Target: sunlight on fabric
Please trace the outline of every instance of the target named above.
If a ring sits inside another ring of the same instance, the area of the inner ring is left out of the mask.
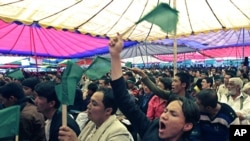
[[[26,57],[20,57],[6,56],[0,56],[0,61],[1,59],[0,64],[5,64],[12,63],[12,62],[24,60]]]
[[[57,29],[63,29],[74,30],[76,29],[82,33],[88,33],[92,35],[96,35],[112,37],[118,32],[122,33],[134,24],[138,20],[162,2],[167,3],[173,8],[173,1],[165,0],[135,0],[137,1],[126,0],[59,0],[0,0],[0,19],[10,22],[15,20],[19,20],[23,23],[30,24],[37,20],[39,24],[46,27],[51,26]],[[181,36],[193,34],[197,34],[203,32],[217,31],[223,29],[227,30],[229,29],[250,28],[250,23],[249,19],[250,15],[250,0],[221,0],[217,1],[193,0],[184,1],[182,0],[176,0],[176,10],[179,11],[179,21],[177,25],[177,36]],[[138,25],[124,36],[125,39],[138,40],[138,41],[164,39],[167,35],[170,39],[173,35],[164,33],[157,25],[152,25],[151,23],[144,21]]]

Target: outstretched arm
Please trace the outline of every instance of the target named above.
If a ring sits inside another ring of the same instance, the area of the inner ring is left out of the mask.
[[[135,74],[139,74],[142,78],[141,80],[153,93],[161,98],[168,100],[170,95],[171,95],[171,92],[169,91],[164,90],[156,86],[156,84],[151,81],[145,73],[144,71],[138,68],[133,68],[131,69]]]

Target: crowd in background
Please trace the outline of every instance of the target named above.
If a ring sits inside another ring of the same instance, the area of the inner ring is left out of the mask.
[[[203,67],[179,68],[176,74],[173,74],[173,68],[150,68],[144,69],[123,67],[123,77],[126,83],[126,87],[134,102],[150,121],[159,119],[161,115],[170,101],[168,92],[183,96],[192,100],[200,107],[201,117],[199,121],[200,126],[195,126],[191,134],[191,140],[200,140],[202,134],[202,140],[213,140],[216,138],[223,140],[222,133],[227,136],[226,130],[222,130],[224,127],[228,129],[230,125],[235,124],[250,125],[250,78],[249,71],[247,66],[242,65],[237,68],[235,67],[211,67],[207,68]],[[62,72],[51,72],[35,73],[23,72],[25,77],[21,79],[10,78],[5,74],[1,74],[0,83],[0,95],[1,109],[9,106],[18,104],[22,106],[22,110],[20,132],[20,139],[26,139],[31,141],[46,140],[50,140],[57,141],[59,135],[58,131],[61,126],[60,121],[52,122],[54,118],[61,118],[59,110],[60,103],[56,97],[54,90],[54,86],[61,83]],[[68,126],[72,128],[77,135],[88,136],[80,134],[80,131],[83,131],[89,123],[89,116],[87,111],[92,100],[91,97],[102,88],[111,89],[111,74],[108,73],[97,80],[90,80],[83,74],[82,78],[76,88],[74,105],[68,105],[68,113],[70,114]],[[140,140],[143,138],[140,133],[139,129],[132,124],[125,114],[118,109],[115,114],[117,118],[126,128],[131,136],[130,140]],[[217,123],[216,126],[208,122],[214,121],[217,117],[217,121],[227,114],[231,114],[227,123]],[[32,123],[31,117],[36,118],[39,122],[27,125],[27,123]],[[185,83],[184,94],[178,83]],[[218,117],[218,110],[223,109],[223,116]],[[53,124],[54,128],[49,130],[47,127]],[[105,94],[106,90],[100,90]],[[56,102],[49,103],[51,100]],[[204,125],[210,125],[206,128]],[[216,127],[218,132],[214,131]],[[46,112],[51,110],[51,113]],[[214,111],[217,114],[213,115]],[[232,110],[228,109],[229,106]]]

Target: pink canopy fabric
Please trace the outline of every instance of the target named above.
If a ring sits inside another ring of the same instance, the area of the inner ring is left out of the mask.
[[[211,58],[239,58],[237,59],[243,58],[245,58],[241,56],[245,56],[247,57],[250,56],[250,46],[239,46],[241,47],[236,46],[238,47],[233,47],[219,48],[206,50],[196,51],[198,52],[185,53],[177,54],[177,61],[192,60],[203,60]],[[168,55],[153,55],[158,59],[164,61],[172,62],[174,59],[173,53]],[[244,51],[244,55],[243,55],[243,51]]]
[[[212,58],[220,58],[227,57],[240,58],[249,57],[250,55],[250,46],[248,45],[246,46],[236,46],[221,48],[211,49],[200,51],[200,53],[202,53],[204,55],[208,56]]]
[[[108,45],[109,39],[105,38],[91,36],[78,33],[61,30],[56,30],[53,28],[44,28],[40,26],[36,23],[29,25],[25,25],[19,22],[6,23],[0,19],[0,53],[5,54],[12,54],[23,56],[38,56],[42,57],[63,58],[80,58],[89,57],[101,54],[108,53]],[[129,46],[138,43],[136,42],[125,42],[125,46]]]

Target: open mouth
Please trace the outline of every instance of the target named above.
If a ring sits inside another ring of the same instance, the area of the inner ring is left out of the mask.
[[[161,130],[166,128],[166,125],[162,122],[160,122],[160,128]]]

